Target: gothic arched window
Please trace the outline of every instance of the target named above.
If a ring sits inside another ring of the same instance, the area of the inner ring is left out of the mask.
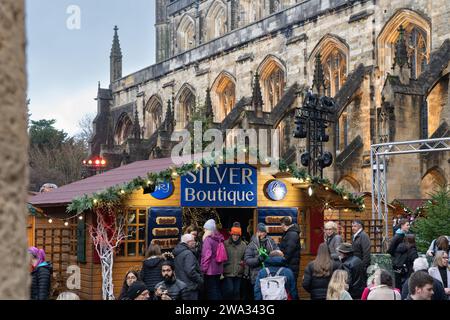
[[[322,66],[324,74],[324,79],[326,90],[326,95],[332,97],[336,95],[346,81],[347,75],[349,50],[347,45],[339,37],[329,34],[322,38],[313,51],[310,57],[310,64],[312,68],[312,74],[314,74],[315,65],[316,61],[316,57],[320,54]]]
[[[411,69],[411,77],[415,79],[421,74],[425,67],[427,63],[428,59],[426,37],[426,33],[418,27],[414,26],[408,34],[408,51],[410,59]]]
[[[145,130],[144,135],[145,138],[149,138],[161,125],[162,121],[163,111],[162,103],[160,98],[154,95],[148,102],[144,112],[145,121],[144,126]]]
[[[226,6],[221,0],[217,0],[217,1],[213,3],[208,11],[206,18],[207,23],[206,24],[206,36],[207,40],[211,40],[215,38],[219,37],[223,35],[227,32],[227,16],[226,12],[227,12]]]
[[[115,132],[114,139],[116,145],[121,145],[131,136],[132,132],[133,123],[128,115],[124,113],[120,117],[118,122],[117,123]]]
[[[196,104],[196,100],[195,96],[194,91],[189,85],[184,85],[180,91],[178,95],[177,102],[177,106],[175,110],[176,129],[184,129],[188,124],[190,120],[191,116]]]
[[[194,20],[190,16],[186,15],[182,18],[177,31],[177,40],[178,52],[182,52],[186,51],[195,47],[195,27]]]
[[[346,69],[347,71],[346,57],[340,50],[336,49],[330,53],[328,57],[323,57],[323,65],[325,81],[326,91],[327,96],[335,96],[345,81],[346,77]]]
[[[431,41],[431,29],[429,21],[416,12],[408,9],[400,9],[393,15],[383,28],[377,40],[377,56],[379,69],[383,78],[390,72],[394,63],[395,53],[395,47],[400,35],[400,28],[403,30],[407,45],[408,61],[411,66],[411,77],[415,78],[419,77],[424,67],[428,62],[431,49],[430,43]]]
[[[231,111],[234,107],[236,103],[236,87],[235,82],[232,76],[224,72],[219,75],[217,79],[213,85],[213,92],[215,97],[214,106],[215,111],[214,113],[216,122],[221,122]]]
[[[269,57],[264,60],[259,69],[261,85],[262,85],[263,100],[264,102],[263,111],[270,112],[278,103],[281,99],[283,95],[286,83],[285,82],[285,73],[283,65],[274,57]]]
[[[264,6],[261,0],[239,0],[239,7],[240,17],[239,26],[242,27],[246,25],[259,20],[264,17]]]

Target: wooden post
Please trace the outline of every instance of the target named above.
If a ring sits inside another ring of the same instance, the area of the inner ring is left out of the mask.
[[[29,295],[29,281],[27,245],[27,210],[26,203],[28,195],[27,189],[28,183],[28,160],[27,153],[28,145],[26,99],[25,39],[24,20],[24,0],[1,0],[0,5],[0,74],[0,104],[2,112],[0,119],[0,178],[2,185],[0,195],[0,255],[2,259],[0,269],[0,299],[27,299]]]

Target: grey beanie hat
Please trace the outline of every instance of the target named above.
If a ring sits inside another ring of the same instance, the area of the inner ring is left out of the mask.
[[[259,223],[257,226],[257,230],[261,232],[266,232],[267,234],[267,228],[265,224],[263,223]]]

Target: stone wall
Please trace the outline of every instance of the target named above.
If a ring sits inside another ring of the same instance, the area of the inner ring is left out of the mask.
[[[29,282],[26,225],[27,212],[26,208],[28,179],[28,167],[27,154],[28,142],[26,112],[25,32],[24,27],[24,0],[1,0],[0,5],[0,105],[2,113],[0,120],[0,147],[2,151],[0,155],[0,257],[0,299],[26,299],[30,296],[28,286]]]
[[[251,97],[253,77],[266,59],[275,59],[285,71],[286,90],[296,83],[302,88],[309,87],[312,83],[315,51],[322,46],[324,36],[336,38],[348,50],[347,67],[348,80],[361,64],[361,71],[349,97],[341,97],[341,110],[346,110],[348,115],[348,144],[359,137],[363,143],[351,153],[343,168],[336,166],[325,170],[325,175],[338,182],[347,176],[358,181],[362,191],[371,191],[370,145],[379,141],[377,114],[382,105],[382,96],[388,73],[392,73],[391,66],[380,67],[380,59],[383,54],[377,42],[390,22],[401,12],[406,10],[409,16],[418,15],[430,29],[430,43],[431,53],[439,50],[450,33],[450,10],[445,0],[428,1],[420,0],[341,1],[307,0],[296,4],[206,43],[200,44],[188,51],[124,77],[112,84],[113,114],[118,115],[128,111],[130,104],[136,103],[142,125],[144,107],[151,97],[156,95],[164,102],[162,115],[166,115],[167,100],[175,98],[175,110],[179,107],[177,96],[187,83],[193,88],[198,103],[203,103],[207,88],[211,88],[218,76],[223,72],[230,74],[236,81],[236,101]],[[422,89],[419,81],[413,81],[408,85],[400,83],[384,97],[393,107],[392,141],[415,140],[420,138],[420,113]],[[418,185],[431,163],[439,167],[448,175],[448,160],[444,154],[439,161],[427,160],[430,164],[423,165],[424,158],[413,156],[392,159],[389,164],[391,175],[389,194],[391,200],[399,195],[406,197],[419,197]],[[442,110],[440,119],[435,119],[432,128],[449,118],[450,110],[447,79],[434,88],[429,98],[430,105],[439,105]],[[173,23],[183,15],[197,9],[189,6],[172,14]],[[326,150],[335,151],[334,132],[330,129],[330,141],[326,146]],[[198,10],[206,10],[211,1],[202,1]],[[265,123],[250,123],[250,127],[265,126]],[[291,139],[287,149],[299,144]],[[432,82],[438,75],[433,73],[427,80]],[[410,177],[410,172],[418,172],[417,176]],[[434,65],[443,64],[439,59]],[[438,77],[449,73],[448,69]],[[411,187],[403,188],[408,182]],[[212,101],[216,100],[212,91]],[[299,98],[294,103],[299,104]]]

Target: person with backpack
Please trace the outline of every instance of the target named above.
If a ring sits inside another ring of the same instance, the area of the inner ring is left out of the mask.
[[[204,275],[204,282],[206,290],[206,298],[209,300],[221,300],[222,296],[220,288],[220,278],[223,272],[223,263],[228,260],[224,243],[224,238],[217,230],[215,221],[211,219],[205,223],[204,227],[205,233],[204,231],[201,259],[201,270]]]
[[[395,277],[395,286],[401,289],[404,283],[410,276],[413,272],[413,265],[414,261],[418,256],[415,240],[415,234],[408,234],[404,237],[404,241],[398,245],[396,251],[395,249],[394,257],[392,260],[394,273]]]
[[[227,300],[240,300],[240,295],[241,281],[245,271],[245,267],[244,256],[247,245],[241,238],[242,234],[242,230],[239,223],[235,223],[230,232],[231,237],[225,241],[225,247],[227,252],[228,260],[224,263],[223,297]]]
[[[260,270],[255,281],[255,285],[254,290],[255,300],[298,300],[298,296],[295,278],[293,272],[287,266],[287,262],[281,250],[274,250],[269,254],[269,258],[265,262],[265,267]]]
[[[279,249],[274,241],[268,234],[266,225],[260,222],[257,227],[257,231],[255,235],[253,235],[249,244],[246,249],[244,257],[245,263],[249,266],[250,270],[250,278],[252,286],[255,286],[256,279],[260,270],[265,267],[264,263],[267,258],[272,251]]]
[[[401,284],[402,274],[404,274],[406,270],[403,266],[403,263],[399,263],[402,261],[396,261],[396,254],[398,259],[402,255],[397,250],[400,244],[404,242],[404,238],[409,231],[410,227],[409,221],[406,219],[402,219],[399,224],[400,228],[396,232],[395,236],[391,240],[387,253],[391,254],[393,268],[395,275],[395,286],[401,288]]]

